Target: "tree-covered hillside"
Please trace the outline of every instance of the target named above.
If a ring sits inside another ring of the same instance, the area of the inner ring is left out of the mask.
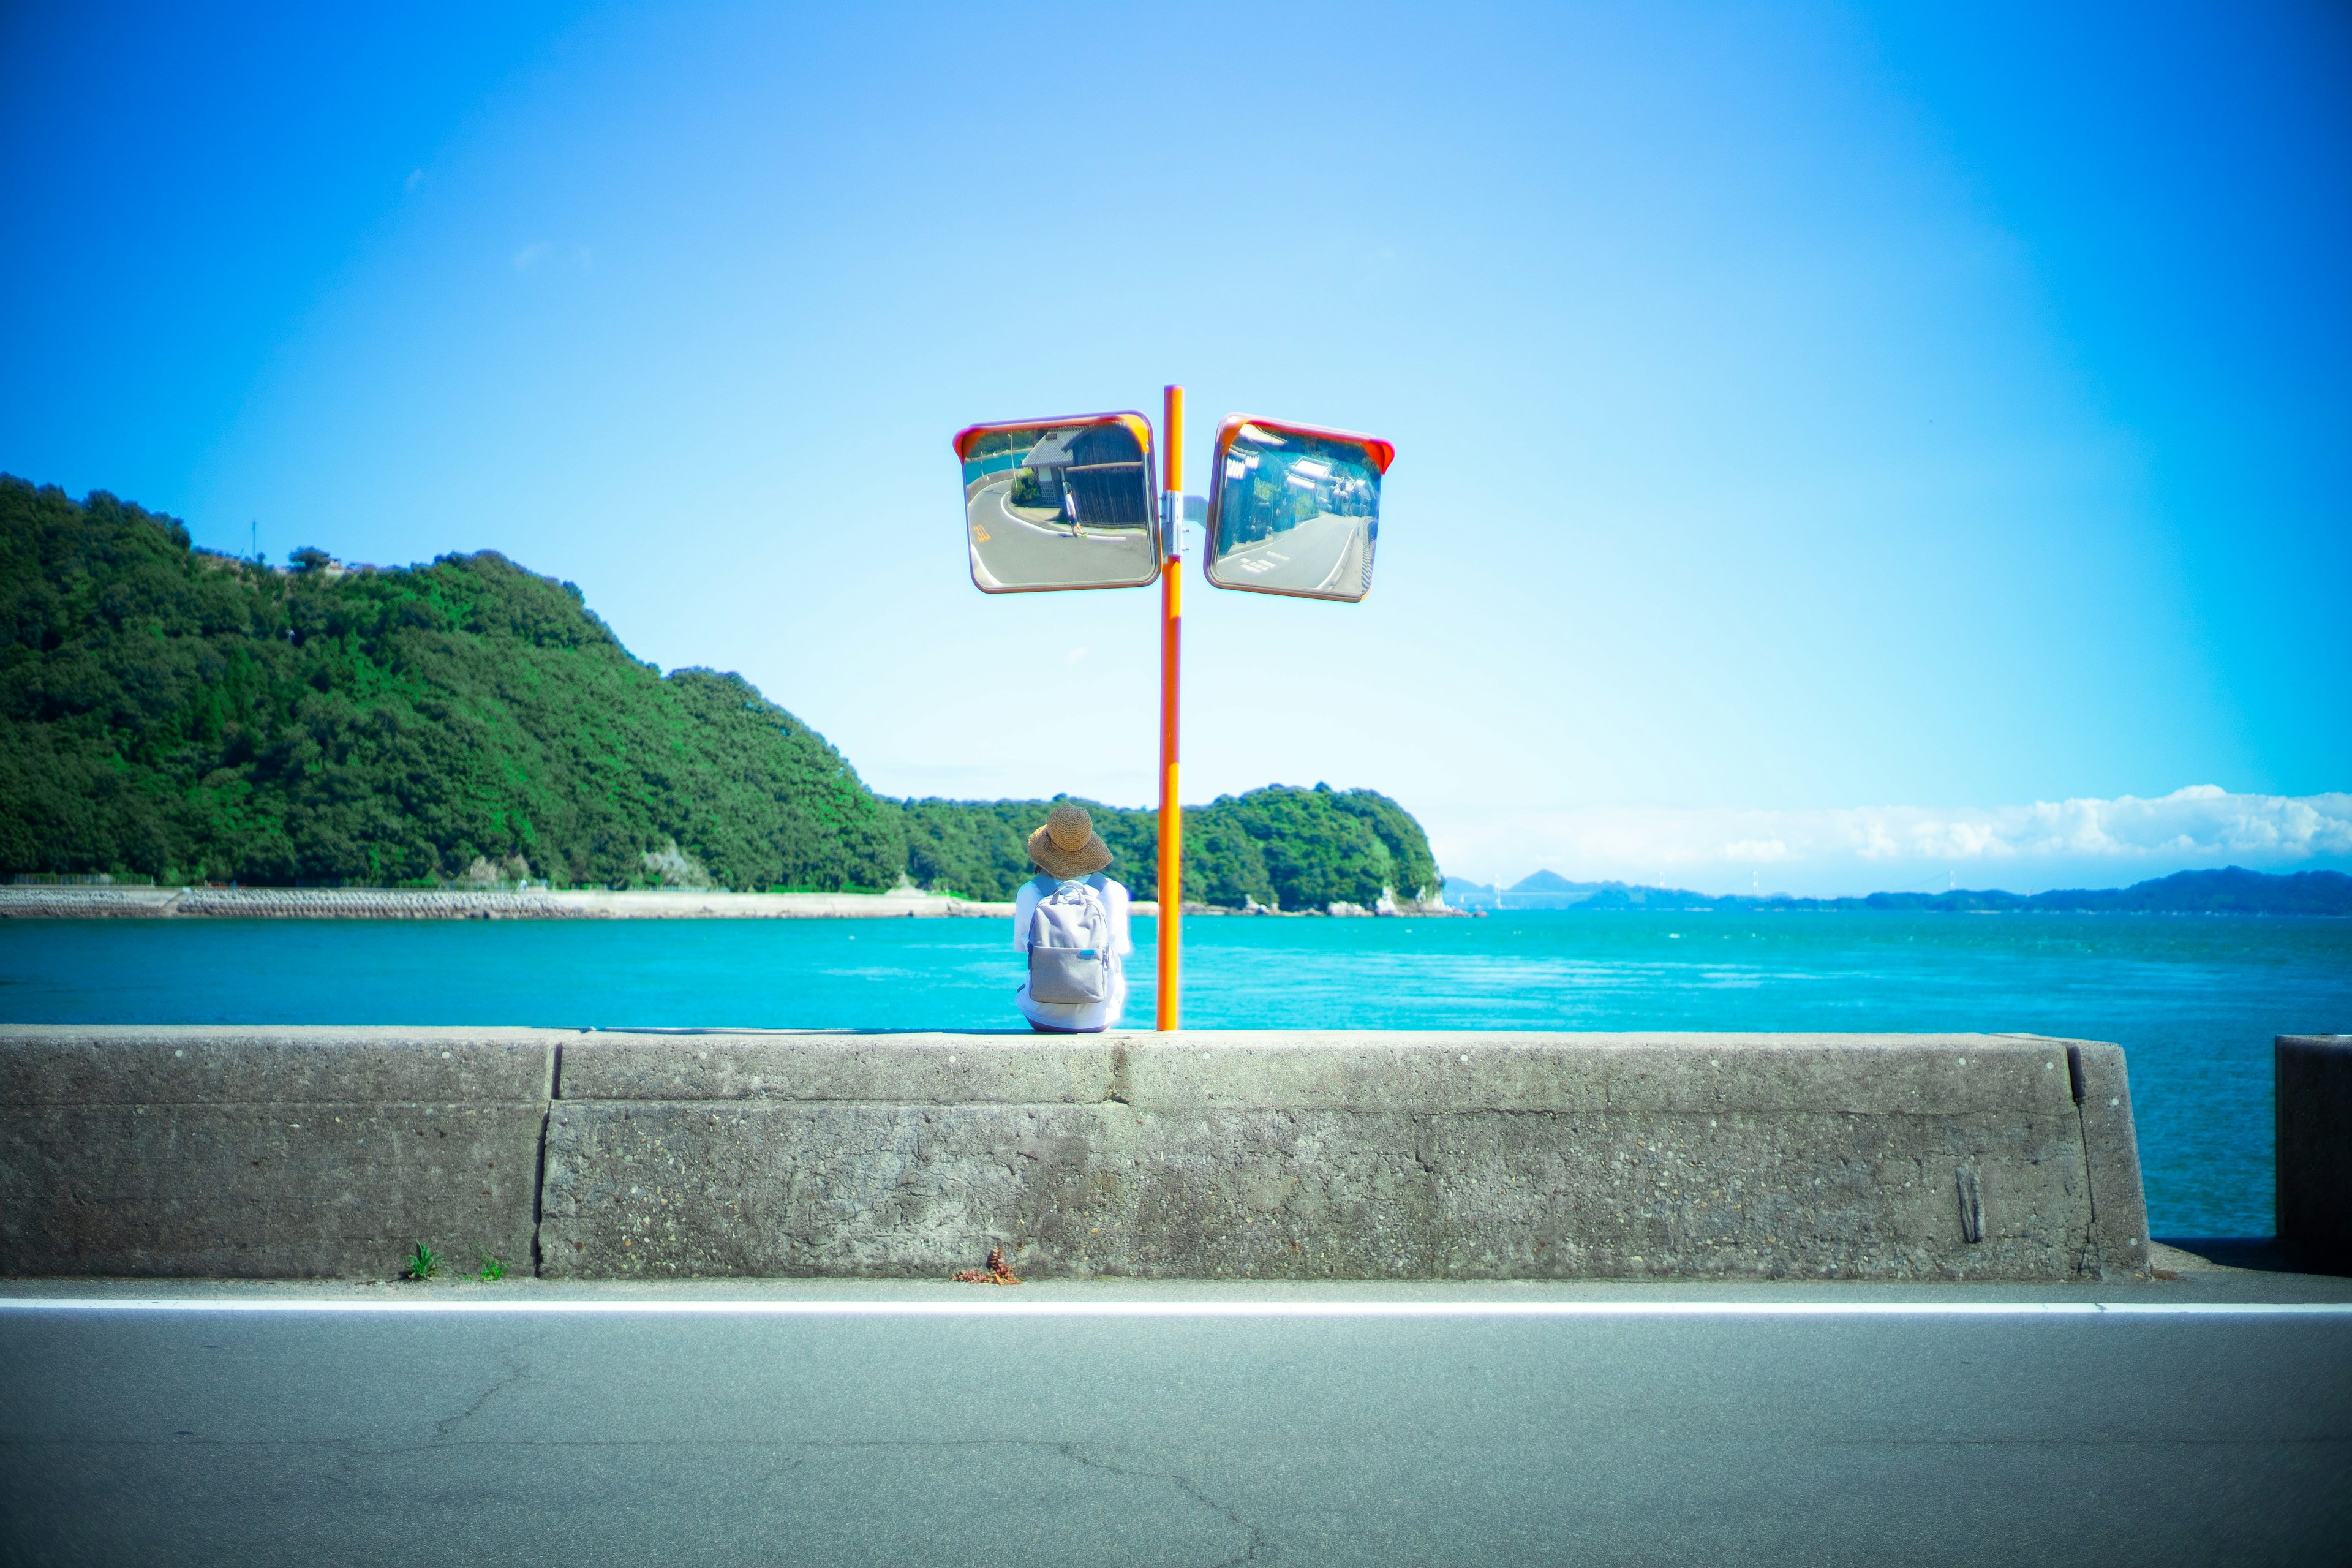
[[[1386,890],[1408,900],[1436,893],[1442,880],[1420,825],[1392,800],[1370,790],[1334,791],[1319,784],[1313,789],[1271,785],[1184,811],[1185,899],[1238,909],[1253,903],[1287,910],[1321,910],[1337,900],[1370,908]],[[909,876],[922,885],[982,899],[1008,899],[1033,872],[1023,846],[1051,804],[1042,801],[959,802],[929,799],[905,803]],[[1115,859],[1112,872],[1139,898],[1157,899],[1158,816],[1154,810],[1124,808],[1084,801]]]
[[[731,673],[659,670],[633,658],[572,586],[531,574],[495,553],[444,557],[422,568],[339,572],[321,552],[303,550],[292,573],[192,550],[183,526],[100,492],[83,501],[0,475],[0,872],[109,872],[176,880],[388,884],[531,877],[572,886],[705,882],[739,889],[877,889],[899,880],[979,898],[1007,898],[1030,871],[1022,846],[1050,802],[896,802],[874,795],[824,739]],[[1187,899],[1300,910],[1436,889],[1441,880],[1419,824],[1384,795],[1322,787],[1262,789],[1186,811]],[[1118,858],[1115,871],[1140,898],[1156,898],[1157,814],[1088,804]]]
[[[901,820],[820,737],[734,675],[685,669],[668,677],[632,658],[572,586],[532,575],[494,553],[445,557],[423,568],[333,574],[321,564],[288,574],[193,551],[181,525],[99,492],[79,505],[58,490],[0,476],[0,868],[12,870],[142,872],[161,879],[393,883],[457,878],[491,868],[577,885],[699,879],[734,887],[870,888],[894,884],[905,858]]]

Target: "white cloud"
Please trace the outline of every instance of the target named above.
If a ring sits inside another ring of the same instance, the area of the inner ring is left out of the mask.
[[[1430,814],[1440,862],[1452,873],[1509,881],[1542,867],[1573,879],[1667,882],[1710,890],[1746,889],[1753,868],[1769,864],[1792,891],[1852,891],[1960,879],[2021,891],[2090,879],[2130,880],[2194,867],[2235,864],[2289,870],[2352,858],[2352,794],[2330,793],[2300,797],[2232,794],[2214,785],[2194,785],[2158,797],[2084,798],[1984,808],[1891,806],[1782,812],[1704,808],[1598,807],[1564,811]]]
[[[553,249],[551,243],[544,240],[530,243],[514,253],[512,260],[515,270],[528,272],[545,260]]]

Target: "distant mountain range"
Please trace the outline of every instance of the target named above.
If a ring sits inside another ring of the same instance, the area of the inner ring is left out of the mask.
[[[2269,875],[2234,867],[2221,869],[2186,871],[2119,889],[2056,890],[2022,896],[1998,889],[1949,891],[1942,893],[1877,892],[1859,897],[1809,899],[1781,894],[1711,896],[1689,890],[1608,882],[1577,882],[1543,869],[1505,889],[1448,877],[1444,888],[1446,903],[1464,909],[1613,910],[1873,910],[2352,915],[2352,875],[2326,870]]]

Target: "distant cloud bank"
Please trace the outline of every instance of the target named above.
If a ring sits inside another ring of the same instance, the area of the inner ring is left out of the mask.
[[[1541,868],[1575,879],[1665,883],[1713,892],[1848,893],[1947,886],[2001,886],[2020,893],[2068,885],[2109,885],[2187,868],[2237,864],[2263,869],[2299,869],[2352,860],[2352,793],[2292,796],[2233,794],[2213,785],[2194,785],[2158,797],[2082,798],[1986,808],[1875,807],[1786,812],[1694,808],[1588,808],[1560,812],[1504,812],[1484,820],[1431,822],[1441,863],[1450,873],[1508,882]]]

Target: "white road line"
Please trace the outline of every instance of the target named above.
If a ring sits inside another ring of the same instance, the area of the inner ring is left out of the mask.
[[[1087,1302],[1063,1300],[369,1300],[16,1297],[0,1299],[0,1313],[160,1313],[402,1314],[853,1318],[1288,1319],[1292,1320],[1882,1318],[2044,1317],[2352,1318],[2352,1303],[1961,1302],[1867,1301],[1727,1302],[1651,1301],[1441,1302],[1142,1300]]]

